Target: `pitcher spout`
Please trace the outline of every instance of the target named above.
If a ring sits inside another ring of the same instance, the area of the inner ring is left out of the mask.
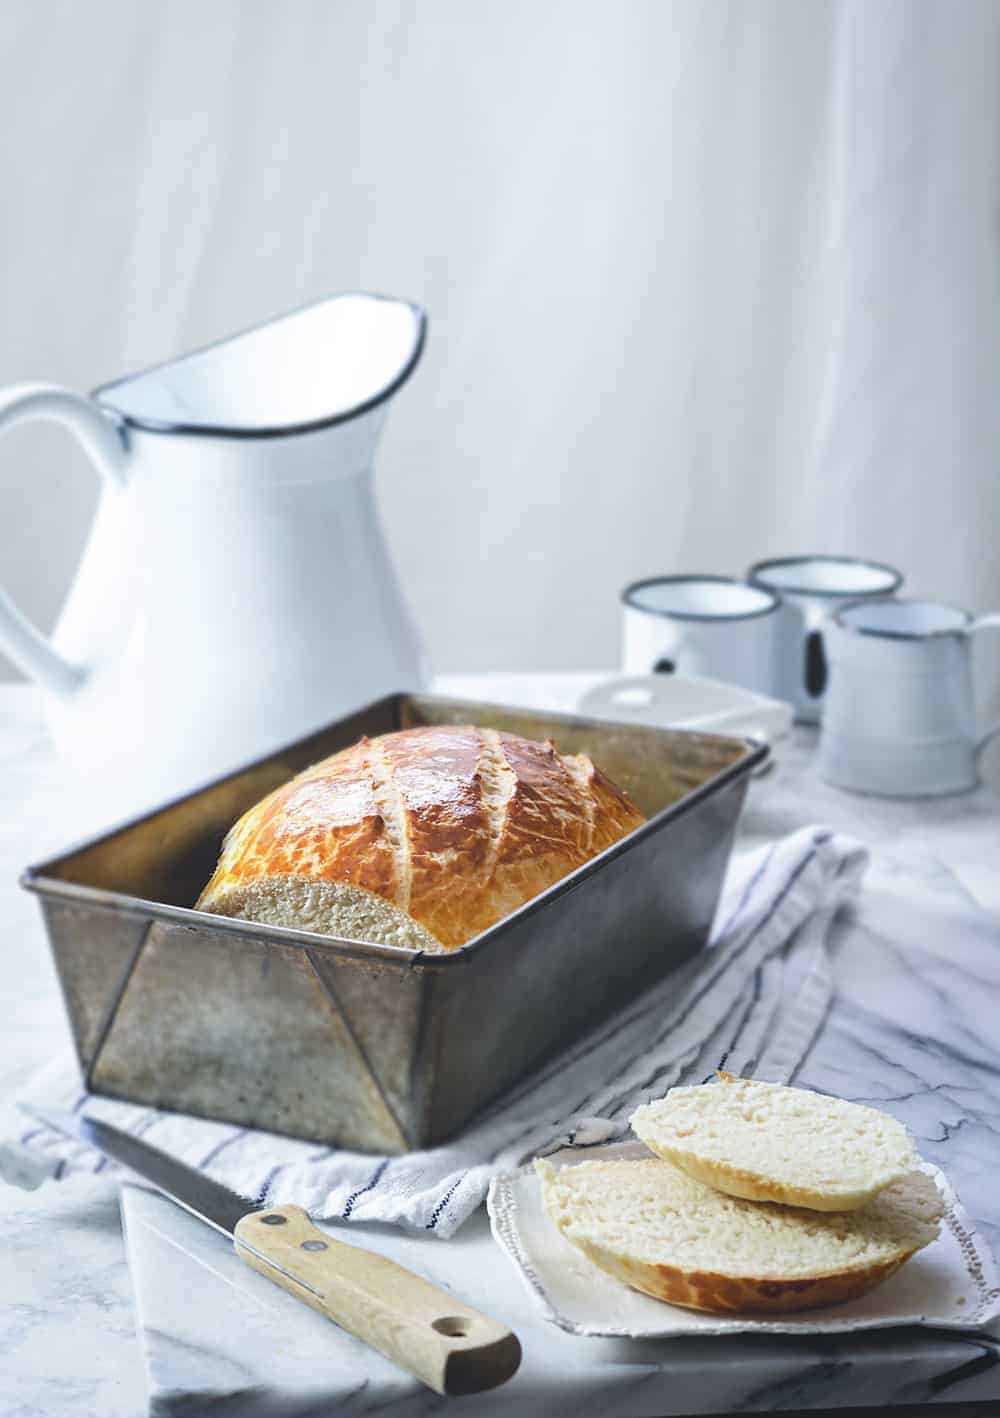
[[[423,308],[409,302],[361,291],[335,294],[143,372],[99,387],[92,396],[132,427],[156,433],[174,433],[244,439],[280,437],[327,428],[367,415],[387,403],[415,371],[424,347],[427,322]],[[371,419],[371,427],[376,431],[382,419]]]

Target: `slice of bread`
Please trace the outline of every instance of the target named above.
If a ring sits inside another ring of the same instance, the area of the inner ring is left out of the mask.
[[[654,1154],[671,1162],[691,1176],[733,1196],[829,1211],[849,1211],[865,1206],[886,1187],[913,1171],[920,1161],[905,1130],[896,1120],[877,1110],[810,1091],[719,1074],[720,1083],[673,1089],[662,1099],[639,1108],[629,1120],[636,1135]]]
[[[594,1263],[632,1288],[674,1305],[720,1313],[748,1311],[780,1313],[821,1307],[852,1300],[888,1278],[914,1253],[936,1239],[942,1204],[932,1179],[918,1171],[893,1184],[865,1208],[849,1213],[823,1214],[801,1208],[779,1207],[726,1196],[660,1159],[590,1161],[557,1169],[550,1162],[536,1161],[546,1211],[565,1237]]]

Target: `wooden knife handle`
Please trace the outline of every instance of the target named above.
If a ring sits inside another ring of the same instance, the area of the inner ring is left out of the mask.
[[[522,1355],[518,1338],[503,1325],[460,1302],[454,1296],[381,1255],[334,1239],[314,1226],[306,1212],[298,1206],[288,1205],[247,1214],[234,1227],[236,1252],[248,1265],[391,1359],[440,1394],[457,1395],[482,1391],[503,1383],[516,1372]]]

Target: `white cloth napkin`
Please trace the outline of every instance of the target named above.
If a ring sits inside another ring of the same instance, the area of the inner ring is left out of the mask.
[[[867,857],[858,845],[823,828],[806,828],[762,849],[733,857],[709,947],[520,1086],[452,1142],[429,1151],[380,1158],[84,1094],[74,1062],[60,1059],[35,1079],[27,1102],[89,1113],[132,1132],[238,1191],[255,1205],[298,1203],[318,1219],[389,1223],[449,1238],[483,1200],[492,1178],[534,1155],[569,1145],[586,1146],[624,1135],[633,1108],[679,1083],[706,1080],[717,1067],[771,1081],[789,1081],[806,1055],[827,1011],[832,987],[825,940],[834,914],[857,890]],[[113,1165],[107,1159],[27,1118],[21,1135],[0,1144],[0,1177],[28,1187],[78,1171],[99,1172]]]

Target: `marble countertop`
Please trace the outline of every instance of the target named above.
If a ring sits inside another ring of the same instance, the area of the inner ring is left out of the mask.
[[[777,770],[753,785],[742,827],[743,840],[771,838],[820,819],[874,846],[879,898],[840,952],[837,1010],[799,1081],[891,1103],[956,1183],[967,1207],[998,1245],[1000,1202],[994,1183],[1000,1108],[996,1094],[995,989],[1000,913],[1000,801],[986,789],[936,802],[903,803],[845,795],[818,782],[813,765],[814,734],[797,730],[784,746]],[[255,1383],[255,1370],[218,1377],[225,1355],[209,1339],[210,1298],[195,1303],[184,1249],[203,1246],[202,1229],[167,1203],[134,1191],[129,1202],[133,1249],[163,1250],[163,1294],[176,1290],[177,1332],[137,1345],[133,1294],[120,1227],[118,1183],[96,1176],[47,1185],[31,1194],[0,1184],[6,1263],[0,1270],[3,1367],[1,1412],[18,1418],[138,1415],[147,1411],[145,1358],[158,1413],[211,1413],[222,1393],[245,1395],[229,1412],[277,1412]],[[615,1415],[961,1399],[1000,1399],[997,1344],[982,1336],[903,1331],[804,1345],[704,1340],[691,1347],[576,1340],[545,1325],[493,1246],[483,1219],[478,1216],[450,1243],[379,1232],[355,1238],[435,1274],[514,1325],[526,1347],[523,1374],[489,1400],[490,1410]],[[7,939],[6,968],[0,975],[5,1027],[0,1043],[0,1127],[7,1136],[20,1126],[13,1104],[26,1079],[46,1062],[67,1029],[36,906],[16,885],[18,870],[79,836],[77,819],[49,744],[34,690],[0,687],[0,904]],[[441,1405],[350,1342],[330,1348],[331,1362],[344,1364],[338,1411],[430,1412]],[[438,688],[481,698],[571,708],[593,676],[443,676]],[[230,1297],[223,1251],[207,1265]],[[912,917],[898,939],[899,908]],[[305,1413],[304,1398],[280,1409]],[[680,1402],[698,1387],[698,1404]]]

